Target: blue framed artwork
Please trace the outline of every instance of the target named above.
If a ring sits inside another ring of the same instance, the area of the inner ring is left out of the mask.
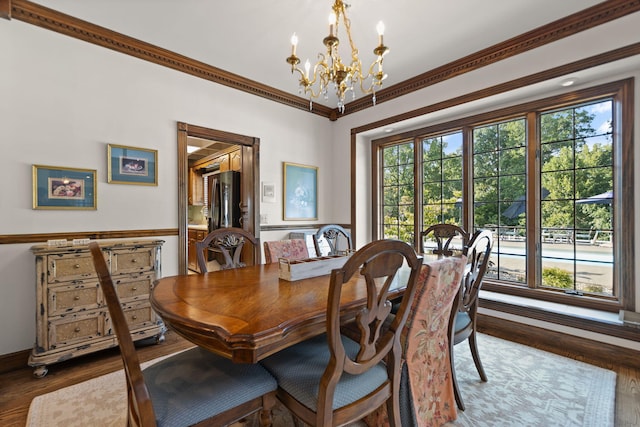
[[[316,167],[284,162],[283,165],[283,220],[317,220],[318,216],[317,207],[317,180],[318,168]]]
[[[108,183],[143,185],[157,186],[157,150],[145,149],[118,145],[108,144]]]
[[[39,165],[32,165],[33,179],[33,209],[74,209],[97,210],[97,191],[96,170],[59,167]]]

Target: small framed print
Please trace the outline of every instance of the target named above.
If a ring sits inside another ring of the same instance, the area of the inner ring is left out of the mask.
[[[283,220],[317,220],[317,180],[318,168],[314,166],[309,166],[292,163],[283,162],[283,186],[284,190],[283,199]]]
[[[157,150],[139,148],[110,144],[108,144],[108,183],[143,185],[157,186]]]
[[[33,209],[74,209],[97,210],[97,191],[96,170],[60,167],[37,165],[32,165],[33,179]]]

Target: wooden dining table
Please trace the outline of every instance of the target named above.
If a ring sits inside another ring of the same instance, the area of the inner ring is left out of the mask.
[[[152,306],[168,327],[191,342],[239,363],[253,363],[292,345],[325,332],[328,294],[330,275],[321,276],[292,281],[280,279],[278,263],[209,272],[204,274],[181,275],[162,278],[156,281],[150,298]],[[355,312],[366,304],[366,290],[364,278],[357,273],[343,288],[341,306],[343,321],[347,322],[355,316]],[[409,276],[409,268],[400,270],[390,289],[390,299],[402,295]]]

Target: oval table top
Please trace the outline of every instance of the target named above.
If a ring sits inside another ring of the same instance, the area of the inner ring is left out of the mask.
[[[169,327],[188,340],[236,362],[245,363],[254,363],[282,349],[326,331],[326,312],[330,274],[291,282],[279,278],[279,265],[275,263],[211,272],[204,274],[181,275],[162,278],[156,281],[150,298],[152,306]],[[342,289],[342,308],[345,321],[350,319],[357,308],[365,305],[366,291],[364,278],[356,274]],[[389,294],[391,298],[402,294],[408,277],[408,269],[401,269]]]

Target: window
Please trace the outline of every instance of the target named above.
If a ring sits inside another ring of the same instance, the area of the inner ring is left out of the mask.
[[[383,217],[382,232],[383,238],[391,238],[411,242],[414,238],[414,202],[415,198],[414,183],[414,142],[406,142],[382,148],[382,209]]]
[[[536,101],[439,125],[373,141],[375,182],[382,182],[374,192],[374,237],[398,238],[419,247],[415,232],[441,222],[457,224],[469,230],[490,229],[494,234],[494,245],[485,287],[495,291],[608,310],[634,309],[634,274],[632,245],[616,244],[618,235],[633,229],[633,188],[621,185],[632,180],[633,154],[631,132],[631,102],[626,80],[562,96]],[[625,116],[630,123],[622,123]]]
[[[605,99],[596,102],[544,113],[540,117],[541,161],[541,184],[548,193],[541,203],[542,279],[540,285],[544,287],[556,287],[580,294],[591,293],[613,296],[613,218],[612,214],[613,194],[613,164],[612,99]]]
[[[462,131],[450,134],[422,139],[422,191],[423,195],[422,224],[446,223],[461,224],[462,218],[462,169],[463,165],[462,158]]]

